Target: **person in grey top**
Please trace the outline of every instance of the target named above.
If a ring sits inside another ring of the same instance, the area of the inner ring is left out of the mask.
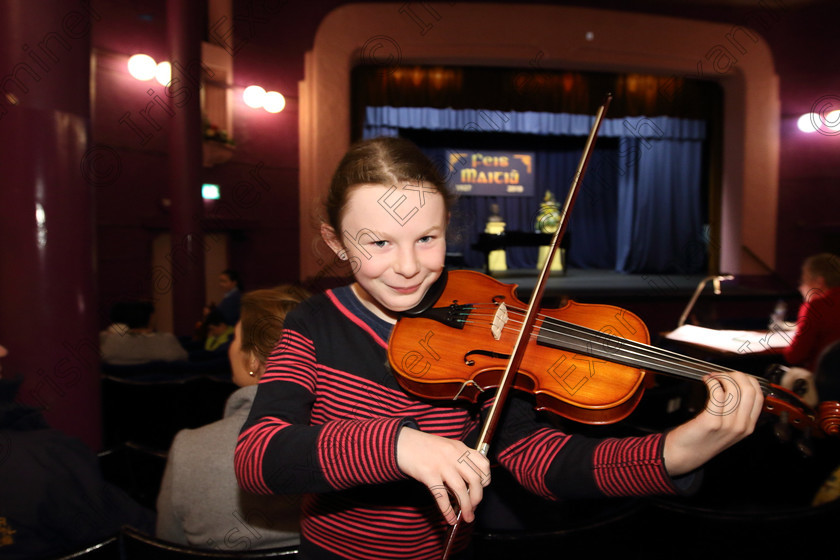
[[[281,334],[286,313],[309,294],[297,286],[284,285],[276,288],[252,291],[242,296],[241,317],[235,328],[235,337],[228,351],[234,383],[240,387],[227,400],[223,419],[197,429],[179,431],[171,445],[158,499],[156,536],[171,542],[202,548],[230,551],[240,551],[298,545],[299,541],[299,496],[264,496],[251,494],[239,488],[234,472],[234,450],[241,426],[249,414],[260,378],[265,370],[265,363]]]

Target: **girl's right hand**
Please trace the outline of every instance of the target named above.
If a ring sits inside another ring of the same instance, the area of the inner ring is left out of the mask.
[[[440,510],[449,524],[455,524],[457,517],[457,512],[450,499],[450,493],[455,497],[464,521],[470,523],[475,519],[474,512],[483,495],[483,489],[490,481],[490,464],[486,457],[459,441],[430,434],[408,427],[403,427],[399,433],[397,445],[397,463],[402,472],[424,484],[433,494]]]

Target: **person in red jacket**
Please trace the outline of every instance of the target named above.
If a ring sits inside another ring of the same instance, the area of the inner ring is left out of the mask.
[[[825,349],[834,342],[840,340],[840,257],[829,252],[809,256],[803,263],[799,290],[804,300],[798,311],[797,330],[790,344],[784,351],[784,357],[789,364],[803,367],[816,373],[819,358]]]

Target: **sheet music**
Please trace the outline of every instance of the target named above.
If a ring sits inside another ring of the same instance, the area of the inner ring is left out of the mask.
[[[774,328],[763,331],[719,330],[690,325],[684,325],[665,335],[669,339],[700,345],[723,351],[741,354],[749,354],[782,349],[789,346],[795,331],[779,328]]]

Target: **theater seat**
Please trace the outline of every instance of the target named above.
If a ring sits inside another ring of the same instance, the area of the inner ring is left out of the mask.
[[[224,552],[219,550],[201,549],[171,543],[146,534],[126,525],[121,532],[120,538],[122,547],[122,560],[167,560],[190,559],[260,559],[283,558],[292,559],[296,557],[298,552],[298,546],[260,550]]]
[[[103,423],[106,448],[113,448],[130,441],[163,451],[168,449],[176,433],[182,429],[199,427],[222,418],[226,400],[237,387],[232,381],[219,379],[209,376],[165,376],[155,379],[123,378],[106,375],[102,377],[102,399]]]
[[[153,361],[141,364],[125,365],[116,365],[102,362],[100,366],[102,373],[108,376],[124,378],[131,378],[143,380],[152,380],[164,378],[186,377],[199,375],[204,376],[213,376],[230,379],[231,371],[227,353],[205,353],[203,359],[176,361]]]
[[[155,510],[156,502],[167,460],[167,454],[159,450],[146,447],[135,442],[129,441],[99,453],[98,458],[101,471],[105,480],[121,489],[139,504],[151,510]]]

